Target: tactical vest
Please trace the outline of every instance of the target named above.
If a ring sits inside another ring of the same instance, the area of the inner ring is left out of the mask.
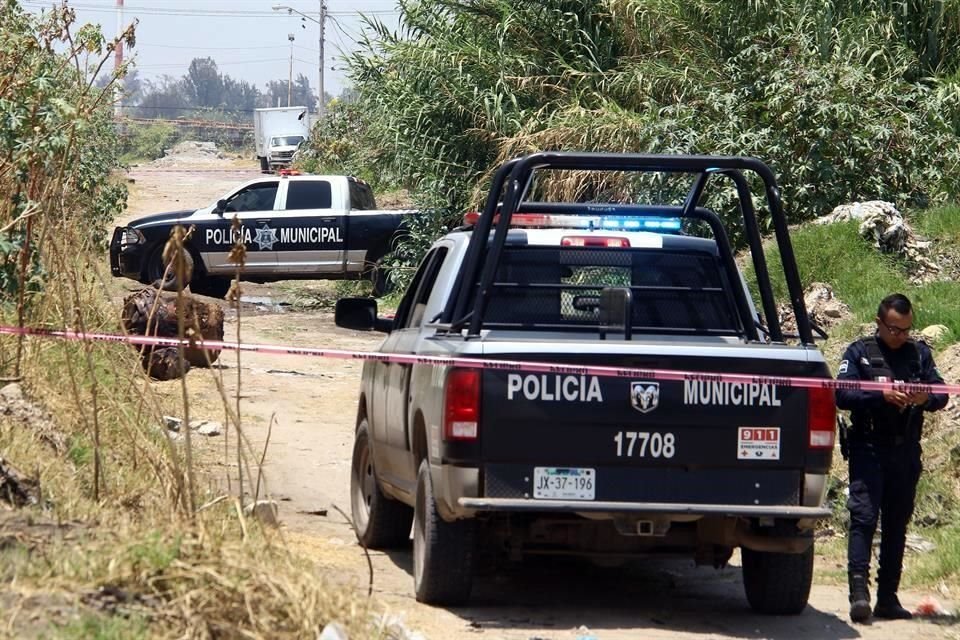
[[[885,401],[882,406],[871,410],[861,417],[866,418],[863,432],[882,437],[893,437],[910,435],[918,438],[923,419],[922,409],[912,407],[902,411]],[[868,336],[860,339],[866,350],[869,363],[869,375],[871,380],[882,382],[893,382],[897,380],[897,375],[886,360],[875,336]],[[908,367],[910,375],[900,379],[904,382],[916,382],[920,371],[919,350],[915,342],[911,339],[900,349],[908,349],[910,357]]]

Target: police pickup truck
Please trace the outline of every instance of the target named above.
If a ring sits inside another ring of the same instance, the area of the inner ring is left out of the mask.
[[[512,160],[497,171],[483,213],[434,243],[391,319],[378,317],[376,301],[366,298],[340,299],[334,316],[339,327],[387,332],[380,351],[394,360],[364,362],[352,462],[351,497],[353,518],[361,543],[373,549],[405,544],[413,521],[414,586],[417,600],[439,604],[461,603],[469,596],[475,568],[534,554],[580,554],[605,561],[660,553],[687,554],[700,564],[723,566],[740,547],[746,598],[756,611],[793,615],[806,607],[813,571],[815,523],[831,513],[823,504],[834,445],[836,409],[831,389],[786,386],[784,375],[829,379],[829,371],[814,341],[774,176],[765,164],[752,158],[543,153]],[[593,204],[535,201],[530,196],[553,170],[604,172],[652,172],[693,177],[684,205]],[[779,323],[746,170],[762,178],[799,332],[788,344]],[[724,226],[714,212],[699,204],[708,183],[733,182],[756,273],[762,317],[737,267]],[[627,378],[591,375],[589,366],[696,372],[676,381],[642,373]],[[713,238],[677,234],[691,223],[705,224]],[[567,365],[562,371],[524,370],[523,361]],[[728,382],[721,374],[746,374],[754,383]]]
[[[244,243],[246,254],[241,277],[245,280],[260,282],[300,278],[323,279],[370,279],[376,296],[387,290],[388,282],[381,262],[403,230],[404,221],[413,211],[378,211],[372,191],[366,183],[353,177],[330,175],[303,175],[282,170],[281,175],[250,180],[203,209],[162,213],[142,217],[114,230],[110,246],[112,274],[172,288],[174,283],[164,258],[163,248],[175,226],[195,227],[187,243],[188,281],[193,292],[221,297],[227,292],[237,266],[228,259],[236,242]],[[234,216],[239,219],[239,227],[232,227]]]

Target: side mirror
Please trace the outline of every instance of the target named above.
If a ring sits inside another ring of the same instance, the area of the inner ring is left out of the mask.
[[[371,298],[342,298],[337,301],[335,309],[335,323],[338,327],[362,331],[368,331],[372,330],[387,333],[391,332],[393,325],[393,319],[377,317],[377,301]]]
[[[213,210],[213,214],[222,215],[225,210],[227,205],[227,201],[225,199],[221,199],[217,201],[216,205]]]

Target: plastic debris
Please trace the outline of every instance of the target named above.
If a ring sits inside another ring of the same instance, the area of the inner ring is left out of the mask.
[[[914,616],[921,617],[932,617],[947,616],[951,614],[944,608],[938,600],[932,596],[924,596],[917,605],[913,613]]]

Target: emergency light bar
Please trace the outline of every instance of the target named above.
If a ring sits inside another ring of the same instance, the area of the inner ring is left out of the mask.
[[[681,218],[649,216],[592,216],[515,213],[511,218],[511,227],[541,228],[599,230],[673,232],[681,231]],[[480,212],[467,212],[464,217],[464,225],[476,225],[480,216]],[[498,223],[499,215],[494,218],[494,223]]]

